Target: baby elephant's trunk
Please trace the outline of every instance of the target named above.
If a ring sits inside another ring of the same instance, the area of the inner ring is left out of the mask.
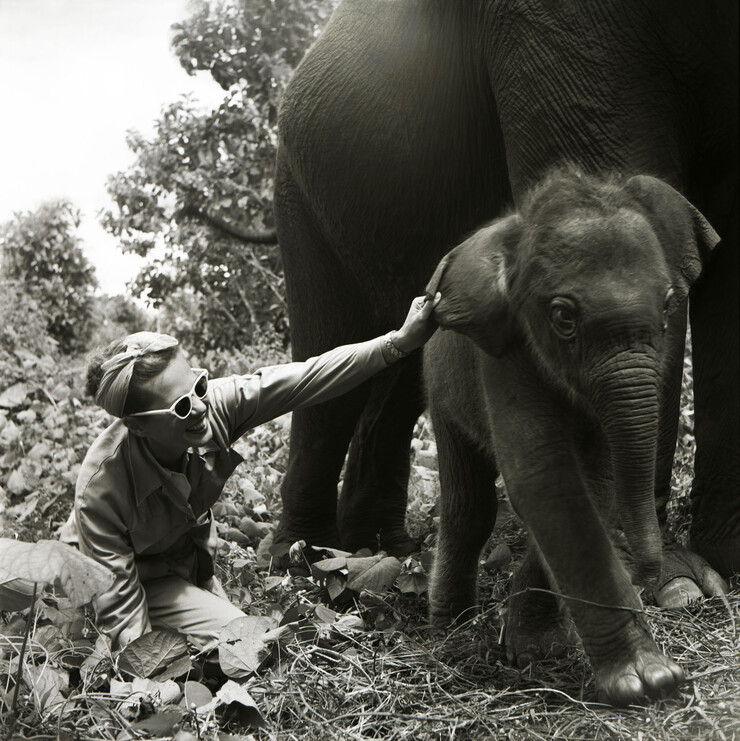
[[[654,497],[656,449],[658,433],[659,408],[657,363],[647,355],[626,353],[612,364],[611,368],[602,374],[595,385],[594,406],[603,426],[611,452],[618,514],[634,559],[638,576],[643,583],[653,582],[659,577],[662,565],[662,544]]]

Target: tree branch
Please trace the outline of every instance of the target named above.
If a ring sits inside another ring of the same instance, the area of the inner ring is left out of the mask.
[[[190,217],[204,222],[232,236],[247,242],[262,244],[277,244],[276,230],[257,231],[249,229],[239,222],[225,217],[208,208],[200,209],[192,205],[187,205],[175,212],[175,218]]]

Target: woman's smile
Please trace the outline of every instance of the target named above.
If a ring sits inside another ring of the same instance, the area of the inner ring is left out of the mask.
[[[208,430],[208,425],[207,414],[204,414],[199,417],[197,421],[186,428],[186,431],[191,434],[198,435],[205,434]]]

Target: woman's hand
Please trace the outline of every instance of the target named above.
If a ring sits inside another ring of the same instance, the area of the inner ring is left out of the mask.
[[[441,298],[441,294],[437,293],[433,299],[429,296],[421,296],[414,299],[402,327],[392,334],[393,345],[403,353],[408,353],[422,346],[432,335],[438,326],[433,313]]]

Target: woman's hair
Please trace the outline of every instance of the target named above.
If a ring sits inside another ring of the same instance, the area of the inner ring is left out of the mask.
[[[145,353],[136,358],[124,407],[124,415],[146,410],[148,401],[146,393],[142,387],[146,382],[160,374],[177,354],[181,349],[177,345],[155,352]],[[100,365],[107,360],[126,349],[126,340],[122,339],[111,343],[104,348],[97,348],[87,358],[86,393],[95,399],[104,372]]]

